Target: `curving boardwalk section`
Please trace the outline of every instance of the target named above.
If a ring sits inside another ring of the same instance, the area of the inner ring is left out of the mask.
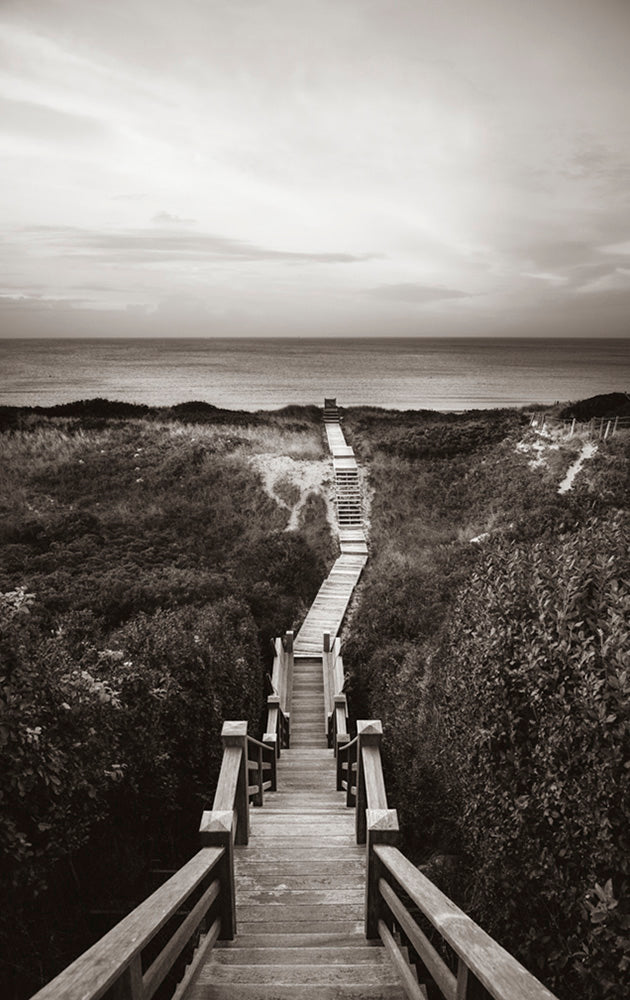
[[[368,557],[365,536],[360,522],[340,528],[341,554],[319,592],[296,639],[291,700],[291,748],[283,751],[277,765],[278,791],[265,793],[264,809],[252,810],[249,846],[235,849],[235,867],[238,935],[233,942],[218,942],[189,995],[193,1000],[316,1000],[401,1000],[405,995],[397,972],[380,942],[366,940],[364,922],[365,888],[365,848],[356,844],[354,812],[346,808],[346,793],[337,791],[334,752],[328,748],[325,723],[322,648],[323,632],[337,635],[353,590]],[[358,484],[356,462],[343,437],[338,418],[325,422],[336,476],[354,472]],[[337,499],[340,523],[344,506],[338,483]]]
[[[327,400],[324,411],[324,422],[334,470],[337,514],[341,555],[336,561],[329,575],[322,585],[307,615],[295,641],[295,657],[322,655],[322,634],[329,631],[332,641],[337,636],[351,597],[367,560],[367,544],[363,526],[362,504],[357,464],[352,448],[347,445],[341,428],[338,410],[333,400]]]

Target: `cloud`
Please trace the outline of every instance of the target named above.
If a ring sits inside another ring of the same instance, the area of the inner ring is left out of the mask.
[[[152,219],[152,223],[159,226],[161,225],[177,227],[188,227],[196,224],[196,219],[183,218],[163,211],[154,215]]]
[[[464,298],[470,297],[469,293],[460,290],[413,283],[394,284],[382,285],[367,290],[366,295],[387,300],[395,300],[422,304],[442,300]]]
[[[106,127],[93,117],[48,106],[37,102],[0,98],[0,118],[3,124],[3,131],[15,135],[30,136],[39,141],[46,140],[61,144],[69,142],[82,142],[91,137],[104,137],[107,133]]]
[[[60,311],[84,307],[87,303],[81,299],[46,298],[41,296],[29,295],[12,295],[0,294],[0,311],[24,311],[24,310],[41,312]]]
[[[113,231],[105,230],[91,230],[69,226],[30,226],[21,231],[39,244],[61,253],[103,263],[159,263],[197,260],[202,261],[254,262],[273,261],[292,263],[353,263],[372,259],[373,254],[360,256],[337,252],[301,252],[273,249],[219,235],[206,233],[191,233],[166,229],[147,230],[141,229]]]

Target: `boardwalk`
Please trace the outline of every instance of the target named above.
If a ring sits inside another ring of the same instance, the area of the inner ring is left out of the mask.
[[[367,544],[363,526],[362,505],[357,465],[353,450],[346,443],[340,424],[337,409],[327,406],[324,415],[326,433],[333,462],[340,545],[341,554],[320,589],[296,638],[295,649],[296,657],[322,654],[322,632],[330,632],[331,640],[337,636],[351,597],[367,560]]]
[[[219,942],[189,995],[194,1000],[267,1000],[284,998],[333,1000],[390,998],[398,1000],[405,995],[397,975],[380,943],[366,940],[364,926],[365,876],[365,848],[356,844],[354,813],[346,808],[345,793],[336,791],[335,761],[326,741],[322,657],[322,633],[338,634],[349,600],[367,559],[367,546],[360,518],[351,525],[340,526],[341,554],[320,590],[296,639],[291,706],[291,749],[283,751],[278,764],[278,791],[266,793],[263,809],[252,810],[249,846],[236,849],[235,858],[238,933],[234,942]],[[361,510],[356,462],[337,421],[325,423],[337,478],[339,469],[343,476],[353,472],[357,488],[352,498],[353,514]],[[337,498],[340,523],[344,518],[344,498],[338,491]]]

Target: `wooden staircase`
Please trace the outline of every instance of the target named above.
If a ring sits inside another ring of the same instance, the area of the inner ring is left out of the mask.
[[[326,400],[324,418],[333,456],[342,450],[343,460],[355,467],[335,473],[340,528],[355,528],[343,538],[347,545],[323,584],[293,644],[292,689],[284,704],[290,717],[291,745],[277,761],[277,791],[266,794],[264,809],[252,812],[249,845],[235,850],[236,914],[238,933],[234,941],[219,941],[189,995],[192,1000],[268,1000],[287,997],[372,1000],[404,997],[400,976],[380,942],[366,940],[364,924],[365,884],[364,848],[356,843],[354,814],[346,808],[346,793],[336,790],[336,761],[332,750],[328,748],[322,637],[327,632],[330,643],[335,639],[368,555],[362,525],[358,474],[352,450],[344,442],[335,401]]]
[[[398,974],[381,944],[366,940],[364,931],[365,849],[356,844],[354,814],[346,808],[344,793],[336,791],[335,760],[325,737],[322,656],[295,657],[291,711],[291,748],[283,751],[277,765],[278,791],[266,793],[264,808],[252,811],[249,845],[235,851],[236,911],[238,933],[234,941],[218,942],[188,996],[193,1000],[266,1000],[284,998],[333,1000],[390,998],[400,1000],[405,996]]]

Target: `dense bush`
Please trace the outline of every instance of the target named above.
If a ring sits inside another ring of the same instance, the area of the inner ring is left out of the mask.
[[[523,549],[500,543],[471,576],[432,665],[429,697],[433,762],[447,775],[461,806],[461,843],[470,863],[469,900],[484,924],[568,996],[574,989],[584,996],[621,996],[621,982],[630,985],[630,603],[629,517],[623,515],[594,521],[554,544],[535,542]]]
[[[257,450],[320,456],[322,442],[309,413],[263,416],[237,429],[223,420],[217,427],[139,420],[103,400],[73,407],[62,417],[29,416],[21,428],[0,436],[0,733],[0,822],[1,880],[6,892],[0,912],[1,996],[27,996],[107,927],[87,919],[91,909],[126,910],[146,893],[150,864],[178,867],[196,847],[200,810],[211,802],[221,757],[220,729],[224,718],[247,719],[255,732],[260,721],[263,680],[270,638],[299,623],[327,571],[332,541],[322,505],[314,499],[298,531],[285,531],[288,515],[267,495],[249,455]],[[199,409],[184,408],[189,420]]]
[[[404,459],[388,450],[396,424],[392,414],[373,413],[346,419],[354,445],[369,463],[373,497],[370,559],[345,645],[345,662],[351,672],[351,701],[355,715],[382,718],[388,792],[401,817],[406,850],[420,862],[446,854],[459,856],[459,867],[439,866],[442,887],[561,996],[621,997],[626,995],[630,949],[629,821],[630,693],[628,651],[628,441],[621,437],[605,444],[566,495],[556,493],[562,466],[574,456],[551,451],[549,464],[535,467],[516,448],[521,432],[444,461],[432,456],[444,438],[444,420],[423,419],[426,437],[436,433],[435,448]]]

